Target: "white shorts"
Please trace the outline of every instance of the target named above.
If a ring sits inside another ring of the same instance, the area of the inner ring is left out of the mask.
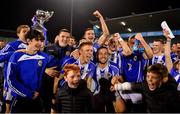
[[[142,103],[142,94],[140,93],[122,93],[122,91],[120,91],[120,94],[121,96],[125,101],[130,100],[131,100],[133,104],[137,104]]]

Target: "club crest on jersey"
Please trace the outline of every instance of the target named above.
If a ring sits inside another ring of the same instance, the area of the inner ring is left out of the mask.
[[[159,61],[160,64],[164,64],[164,61],[162,60]]]
[[[108,73],[105,77],[106,79],[110,79],[112,75],[110,74],[112,73]]]
[[[133,60],[134,58],[134,61],[137,61],[137,56],[134,56]]]
[[[85,70],[86,75],[87,74],[91,71],[87,69],[88,70]]]
[[[42,64],[42,60],[39,60],[38,63],[38,64],[41,68]]]

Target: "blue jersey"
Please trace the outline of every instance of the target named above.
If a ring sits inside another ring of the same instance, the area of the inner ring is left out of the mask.
[[[96,53],[98,49],[100,46],[96,41],[94,44],[93,42],[93,55],[91,59],[94,64],[96,64],[97,58],[96,57]]]
[[[82,65],[81,66],[80,61],[79,59],[75,59],[72,57],[66,57],[60,62],[61,68],[62,70],[63,68],[66,64],[75,64],[79,66],[80,68],[81,79],[85,79],[85,80],[89,77],[90,77],[94,80],[92,80],[92,84],[90,89],[93,93],[95,89],[97,84],[96,83],[96,78],[94,77],[95,71],[95,64],[92,62],[87,63],[89,64]],[[63,78],[61,81],[60,79],[59,85],[62,86],[65,82],[65,81]]]
[[[170,73],[171,75],[172,76],[173,76],[177,83],[180,83],[180,72],[174,68],[172,68]]]
[[[144,72],[145,68],[146,68],[147,60],[145,60],[143,56],[141,55],[143,54],[132,54],[129,56],[122,56],[122,74],[127,82],[142,82],[144,79],[144,74],[145,76]]]
[[[172,52],[171,51],[171,56],[172,62],[174,62],[178,59],[178,55]]]
[[[121,72],[122,67],[121,69],[122,63],[122,58],[121,60],[122,57],[120,56],[123,56],[122,51],[123,51],[121,47],[118,51],[113,52],[110,56],[109,61],[113,61],[111,62],[115,63],[119,70],[119,73],[122,74],[122,70]]]
[[[50,55],[53,55],[57,61],[59,61],[65,57],[66,56],[68,56],[68,54],[66,54],[71,52],[71,50],[70,46],[62,47],[55,43],[55,44],[50,45],[52,46],[45,47],[44,52],[45,52]]]
[[[97,83],[96,81],[97,85],[96,92],[94,93],[99,93],[100,89],[99,79],[100,80],[102,78],[104,78],[108,80],[111,80],[113,76],[119,76],[119,69],[115,66],[109,62],[109,63],[105,68],[101,69],[100,67],[96,66],[96,74],[95,75],[96,79]]]
[[[15,97],[25,97],[32,98],[35,91],[39,92],[41,87],[41,83],[42,77],[45,72],[45,68],[55,66],[56,63],[52,57],[42,52],[39,52],[35,54],[31,55],[21,52],[15,52],[10,58],[8,65],[8,72],[7,74],[8,84],[13,93],[11,94]]]
[[[7,79],[7,67],[10,56],[17,50],[21,49],[25,49],[27,46],[27,44],[26,44],[20,40],[18,40],[20,39],[16,40],[7,44],[0,52],[0,62],[4,62],[4,86],[6,90],[8,86],[8,85],[6,81]]]
[[[94,50],[95,54],[100,46],[96,41],[94,44],[93,42],[93,52]]]
[[[61,68],[61,69],[67,64],[75,64],[79,66],[80,67],[81,77],[83,79],[87,78],[87,76],[92,77],[93,79],[93,75],[95,71],[95,64],[92,62],[87,63],[89,64],[82,65],[80,64],[80,60],[79,59],[75,59],[72,57],[66,57],[60,62]]]
[[[109,79],[113,77],[114,76],[119,76],[119,69],[115,66],[110,63],[104,68],[102,70],[100,67],[96,66],[96,78],[98,82],[100,80],[98,79],[104,78]]]
[[[28,45],[22,42],[22,41],[18,39],[19,40],[16,40],[7,44],[1,51],[0,49],[0,62],[4,62],[9,60],[10,57],[16,50],[21,49],[25,49],[27,46]]]
[[[153,55],[153,57],[150,61],[150,65],[158,63],[165,65],[165,55],[164,54],[157,56]]]
[[[153,58],[149,60],[149,66],[153,64],[159,63],[165,65],[165,55],[163,54],[159,56],[157,56],[153,55]],[[170,54],[172,62],[176,61],[177,59],[177,55],[173,53]]]

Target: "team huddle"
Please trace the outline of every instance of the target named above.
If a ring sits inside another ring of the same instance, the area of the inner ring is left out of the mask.
[[[153,45],[151,48],[140,33],[131,36],[126,42],[119,33],[110,34],[108,28],[102,15],[97,10],[92,14],[99,19],[102,31],[101,37],[96,38],[93,28],[87,28],[85,31],[83,36],[77,45],[75,39],[67,29],[61,29],[55,39],[53,44],[44,45],[44,36],[40,31],[31,28],[27,25],[20,25],[17,29],[18,40],[10,42],[0,51],[0,62],[4,62],[3,101],[4,105],[3,106],[2,112],[11,113],[25,112],[30,113],[34,112],[39,113],[58,113],[65,112],[69,113],[76,112],[83,112],[87,113],[98,112],[108,112],[112,113],[119,112],[180,112],[180,65],[179,61],[180,53],[180,43],[176,44],[177,49],[171,50],[171,39],[167,30],[162,31],[166,39],[165,43],[163,40],[159,39],[153,41]]]

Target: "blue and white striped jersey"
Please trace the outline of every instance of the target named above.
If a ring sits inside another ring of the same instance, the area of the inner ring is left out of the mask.
[[[180,83],[180,72],[174,68],[172,68],[170,73],[171,75],[172,76],[173,76],[177,83]]]
[[[104,78],[108,80],[111,80],[113,76],[120,76],[119,73],[119,69],[115,66],[113,64],[112,65],[110,61],[109,64],[106,64],[108,65],[104,68],[103,69],[97,66],[96,67],[96,72],[95,76],[97,81],[97,88],[95,93],[97,94],[100,90],[100,86],[99,81],[101,78]]]

